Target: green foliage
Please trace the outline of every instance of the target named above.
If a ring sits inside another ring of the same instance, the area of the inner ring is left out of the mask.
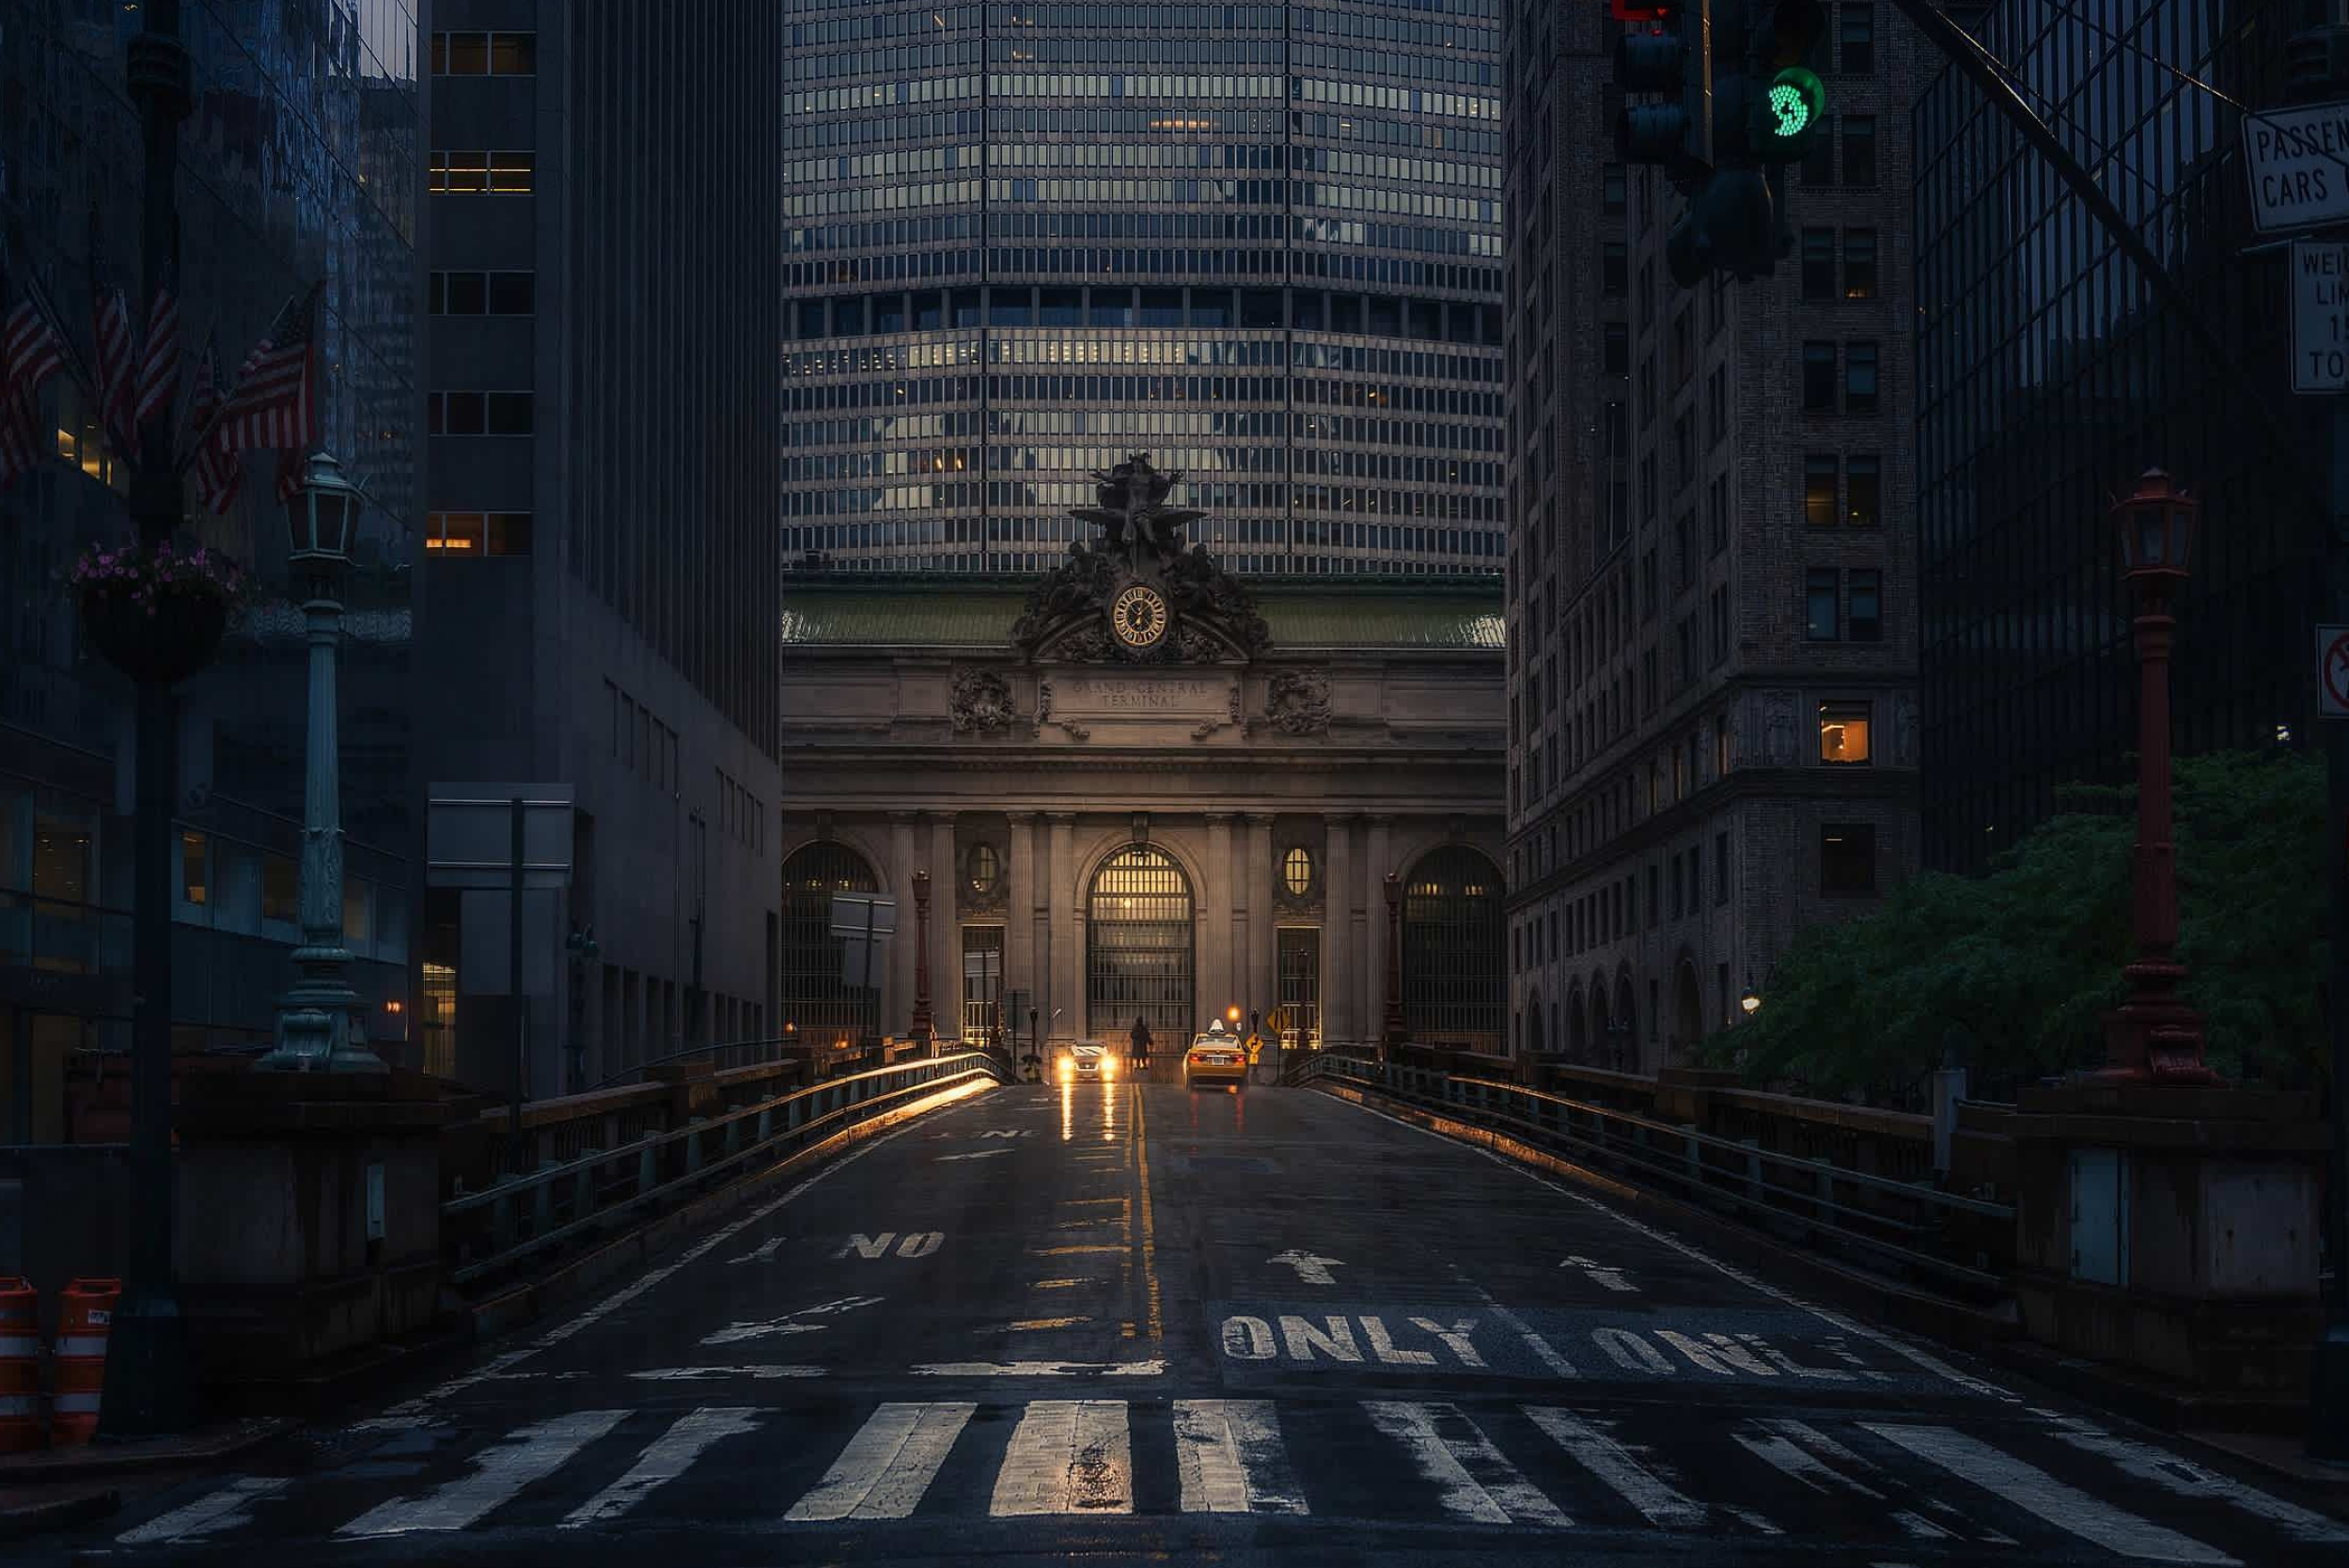
[[[2063,792],[2064,812],[2044,823],[1978,879],[1927,872],[1898,888],[1869,917],[1803,930],[1774,969],[1759,1013],[1705,1044],[1707,1061],[1740,1067],[1752,1079],[1838,1096],[1857,1092],[1881,1104],[1915,1103],[1938,1066],[1966,1066],[1978,1093],[2102,1060],[2101,1015],[2122,998],[2121,969],[2132,953],[2131,861],[2135,791],[2081,787]],[[2211,1062],[2227,1076],[2295,1086],[2317,1082],[2325,1054],[2317,982],[2326,967],[2322,764],[2294,754],[2226,754],[2179,759],[2174,767],[2181,911],[2180,960],[2189,968],[2185,997],[2207,1015]]]

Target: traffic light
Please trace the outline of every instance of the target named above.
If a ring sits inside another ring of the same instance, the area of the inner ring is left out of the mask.
[[[1826,24],[1825,8],[1817,0],[1777,0],[1760,6],[1748,54],[1745,129],[1748,152],[1758,161],[1769,165],[1799,162],[1824,130],[1826,102],[1824,86],[1806,64]]]
[[[1710,21],[1713,0],[1660,0],[1647,8],[1654,19],[1635,24],[1618,38],[1614,56],[1616,84],[1625,96],[1658,95],[1667,102],[1625,104],[1617,122],[1618,152],[1626,162],[1665,165],[1676,182],[1697,180],[1712,163],[1713,105]]]

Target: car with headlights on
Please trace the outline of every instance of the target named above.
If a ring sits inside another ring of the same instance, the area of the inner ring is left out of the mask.
[[[1118,1072],[1116,1059],[1104,1047],[1095,1044],[1077,1044],[1060,1061],[1060,1076],[1063,1082],[1103,1082],[1114,1080]]]

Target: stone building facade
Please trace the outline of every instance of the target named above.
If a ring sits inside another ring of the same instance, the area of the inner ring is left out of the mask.
[[[1868,909],[1917,865],[1917,637],[1908,113],[1926,77],[1926,52],[1889,5],[1852,0],[1833,5],[1817,58],[1836,120],[1812,159],[1787,171],[1793,253],[1770,281],[1674,288],[1664,253],[1683,203],[1660,170],[1611,164],[1613,33],[1603,9],[1512,15],[1504,118],[1511,258],[1506,335],[1514,416],[1509,585],[1511,1013],[1520,1053],[1652,1071],[1730,1025],[1798,927]]]
[[[1417,1040],[1497,1053],[1502,1038],[1499,605],[1490,580],[1417,581],[1406,591],[1288,582],[1252,601],[1264,635],[1248,653],[1168,635],[1168,657],[1136,661],[1101,648],[1082,612],[1074,634],[1023,647],[1037,619],[1032,580],[794,575],[784,593],[783,1023],[818,1044],[908,1027],[922,938],[939,1033],[984,1041],[997,1024],[1061,1044],[1088,1040],[1120,1046],[1142,1015],[1163,1052],[1230,1007],[1262,1014],[1292,1047],[1373,1043],[1385,1015],[1390,941],[1385,878],[1399,877],[1400,991]],[[853,944],[829,934],[830,895],[876,891],[895,898],[898,934],[865,987]],[[930,874],[931,914],[919,932],[912,878]]]

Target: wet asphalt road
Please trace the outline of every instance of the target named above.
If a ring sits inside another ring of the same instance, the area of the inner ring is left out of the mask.
[[[1280,1563],[1524,1561],[1842,1564],[2235,1562],[2264,1568],[2349,1562],[2349,1527],[2304,1507],[2314,1498],[2190,1463],[2119,1422],[2015,1389],[1965,1358],[1816,1309],[1556,1183],[1306,1089],[1191,1093],[1169,1085],[990,1088],[873,1142],[577,1309],[494,1347],[439,1387],[270,1450],[251,1466],[140,1497],[132,1511],[32,1555],[96,1562],[994,1562],[1096,1558]]]

